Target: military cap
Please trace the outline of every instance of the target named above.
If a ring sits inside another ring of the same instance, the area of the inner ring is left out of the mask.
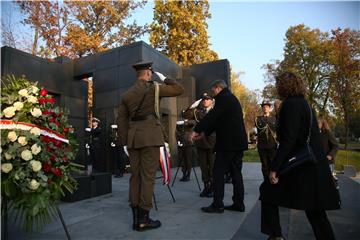
[[[262,106],[266,105],[271,106],[271,105],[270,101],[266,100],[264,100],[263,102],[262,100],[261,106]]]
[[[137,63],[136,63],[133,65],[132,66],[136,71],[145,70],[151,70],[153,72],[152,66],[153,62],[149,61],[142,61]]]
[[[205,99],[213,100],[213,98],[209,95],[206,93],[205,92],[202,96],[202,100],[207,100]]]
[[[92,120],[92,122],[96,122],[100,123],[100,120],[97,118],[93,117]]]

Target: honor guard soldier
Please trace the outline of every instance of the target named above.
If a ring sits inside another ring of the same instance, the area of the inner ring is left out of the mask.
[[[204,137],[196,141],[195,141],[197,148],[198,158],[200,165],[202,176],[202,180],[204,184],[204,190],[200,193],[200,197],[213,197],[213,193],[212,174],[215,156],[213,150],[214,148],[216,136],[214,132],[213,134]],[[196,109],[195,114],[195,119],[198,123],[213,107],[213,98],[205,93],[204,93],[202,97],[202,101]]]
[[[89,142],[87,145],[90,149],[90,157],[92,165],[93,170],[96,172],[102,172],[106,171],[106,168],[102,152],[102,148],[101,143],[102,145],[101,136],[101,132],[102,130],[100,126],[100,120],[97,118],[93,117],[92,120],[92,128],[88,128],[84,129],[89,133]]]
[[[125,169],[125,163],[126,159],[125,154],[123,147],[124,146],[119,145],[117,127],[115,124],[110,126],[111,130],[110,131],[110,140],[111,154],[114,165],[114,172],[115,176],[113,177],[118,178],[123,177],[123,176]]]
[[[255,124],[257,131],[257,147],[262,166],[262,173],[265,180],[269,175],[269,166],[275,156],[276,152],[277,145],[276,136],[276,117],[270,115],[270,109],[271,105],[269,101],[263,101],[261,105],[262,110],[263,114],[261,116],[257,116],[255,120]]]
[[[167,78],[162,74],[152,70],[152,62],[139,62],[132,66],[136,69],[137,79],[133,86],[122,95],[122,100],[119,107],[118,122],[118,131],[122,145],[126,145],[128,150],[130,160],[131,170],[129,193],[129,200],[133,215],[133,229],[139,231],[161,227],[160,221],[156,220],[152,220],[149,216],[149,211],[153,208],[152,199],[155,181],[155,175],[159,165],[160,153],[160,146],[164,146],[164,136],[159,117],[159,102],[161,97],[172,97],[180,95],[184,92],[184,88],[174,80]],[[161,83],[151,81],[154,72],[161,81]]]

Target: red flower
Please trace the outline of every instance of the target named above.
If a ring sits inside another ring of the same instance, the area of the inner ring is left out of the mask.
[[[49,122],[51,123],[55,123],[55,119],[56,120],[54,117],[50,119]]]
[[[61,159],[63,159],[63,161],[67,162],[68,160],[69,159],[65,156]]]
[[[60,122],[56,122],[54,123],[58,126],[56,127],[60,127],[61,125],[61,123]]]
[[[51,138],[47,136],[43,136],[42,139],[43,141],[47,143],[51,142]]]
[[[38,100],[40,105],[44,105],[46,103],[46,99],[44,98],[39,98]],[[46,111],[47,111],[47,110],[46,109]]]
[[[54,104],[55,103],[55,99],[54,98],[50,98],[46,100],[48,103]]]
[[[63,131],[66,135],[69,131],[69,128],[65,127],[63,130]]]
[[[54,143],[55,146],[59,148],[62,146],[62,142],[58,140],[55,140]]]
[[[56,162],[56,159],[54,155],[53,154],[50,158],[51,161]]]
[[[40,91],[40,95],[45,97],[46,96],[48,92],[44,89],[41,89]]]
[[[49,172],[51,169],[51,164],[47,163],[43,163],[43,169],[45,173]]]
[[[42,113],[45,115],[50,115],[52,113],[47,110],[44,110]]]
[[[52,171],[53,172],[55,176],[60,177],[62,174],[61,169],[57,168],[53,168]]]

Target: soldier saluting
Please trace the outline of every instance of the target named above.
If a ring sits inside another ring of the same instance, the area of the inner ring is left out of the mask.
[[[276,153],[277,144],[276,137],[276,118],[270,115],[270,107],[271,105],[269,101],[263,101],[261,105],[262,110],[263,114],[261,116],[257,116],[255,120],[255,124],[257,131],[257,147],[262,166],[262,172],[264,179],[268,178],[269,172],[269,166],[271,162],[274,158]]]
[[[133,229],[139,231],[161,227],[160,221],[154,221],[149,216],[149,212],[152,207],[152,196],[154,187],[156,171],[159,165],[160,152],[159,147],[164,145],[164,136],[159,118],[159,98],[178,96],[184,92],[184,88],[174,80],[167,78],[162,74],[152,70],[152,62],[139,62],[132,66],[136,69],[137,79],[136,83],[122,95],[122,101],[119,107],[118,121],[118,125],[120,140],[122,144],[127,146],[130,160],[131,170],[129,193],[129,200],[133,215]],[[161,84],[151,81],[154,72],[164,84]]]

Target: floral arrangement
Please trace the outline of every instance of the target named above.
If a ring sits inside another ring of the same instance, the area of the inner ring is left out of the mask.
[[[76,182],[69,174],[74,171],[79,172],[82,166],[71,162],[75,157],[78,147],[74,135],[74,129],[68,122],[68,112],[56,106],[54,97],[48,94],[45,88],[37,88],[37,83],[32,83],[23,77],[17,78],[13,76],[7,76],[2,82],[1,103],[2,107],[0,123],[1,131],[1,186],[2,196],[6,198],[9,210],[14,212],[15,216],[20,216],[20,224],[28,231],[33,231],[36,222],[38,231],[55,216],[58,201],[64,194],[65,189],[72,193],[76,188]]]

